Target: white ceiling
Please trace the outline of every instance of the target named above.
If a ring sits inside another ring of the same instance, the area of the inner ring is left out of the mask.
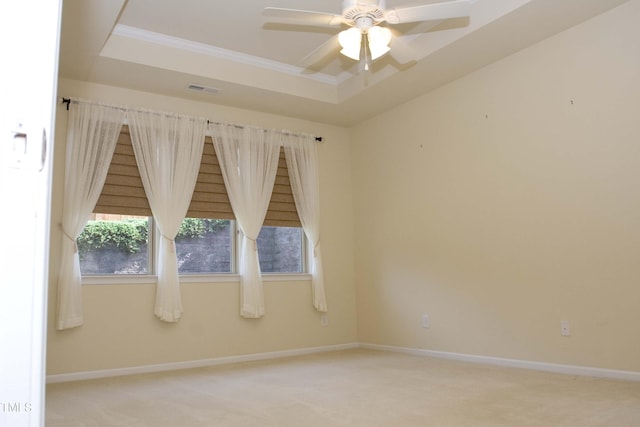
[[[357,63],[339,54],[337,49],[311,69],[302,67],[302,58],[331,38],[338,30],[269,22],[262,17],[262,10],[268,6],[341,13],[341,0],[64,0],[60,64],[60,77],[123,87],[212,103],[274,113],[325,123],[348,126],[366,119],[623,3],[628,0],[474,0],[469,18],[393,26],[415,53],[417,61],[402,66],[387,55],[375,61],[371,71],[359,73]],[[387,9],[437,2],[433,0],[387,0]],[[217,89],[218,93],[197,93],[186,89],[192,83]]]

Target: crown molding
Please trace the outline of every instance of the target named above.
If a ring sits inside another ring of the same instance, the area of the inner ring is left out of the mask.
[[[319,82],[336,86],[344,80],[345,75],[341,75],[337,77],[322,73],[304,74],[304,68],[275,61],[206,44],[125,25],[117,24],[112,32],[112,35],[133,39],[166,47],[187,51],[198,54],[252,66]]]

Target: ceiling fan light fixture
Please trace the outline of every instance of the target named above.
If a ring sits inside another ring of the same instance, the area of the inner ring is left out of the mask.
[[[318,11],[268,7],[263,12],[264,16],[293,20],[303,25],[312,25],[325,27],[338,28],[343,24],[353,27],[339,33],[337,38],[342,48],[340,53],[352,59],[360,62],[364,70],[370,69],[371,62],[391,51],[390,45],[392,36],[391,30],[380,25],[404,24],[418,22],[438,21],[470,16],[471,5],[478,0],[417,0],[418,5],[386,10],[386,0],[343,0],[341,14],[322,12]],[[402,64],[417,60],[416,55],[409,52],[409,48],[400,40],[396,39],[392,54],[395,60]],[[306,57],[320,57],[316,52],[326,53],[335,46],[335,36]]]
[[[371,59],[374,60],[385,54],[390,51],[389,43],[390,43],[392,35],[391,31],[388,28],[375,26],[368,30],[367,34],[369,47],[371,54]]]
[[[340,32],[338,36],[338,41],[342,48],[340,53],[350,58],[358,61],[360,57],[362,34],[360,30],[354,27],[350,28],[350,29]]]

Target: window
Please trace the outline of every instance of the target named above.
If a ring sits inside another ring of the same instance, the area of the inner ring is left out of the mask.
[[[79,253],[81,260],[81,271],[83,275],[131,274],[135,275],[154,274],[153,263],[154,246],[151,242],[153,237],[151,213],[137,166],[128,127],[124,125],[119,137],[102,192],[96,204],[94,216],[78,239]],[[199,173],[189,209],[176,238],[176,246],[179,274],[235,273],[235,225],[233,213],[226,191],[221,171],[211,139],[206,137]],[[304,237],[293,198],[284,152],[281,150],[276,179],[270,204],[263,227],[257,241],[262,273],[301,273],[305,271]]]
[[[304,241],[302,228],[296,227],[285,227],[263,226],[257,240],[259,254],[260,268],[262,273],[300,273],[304,272]]]
[[[93,214],[92,218],[87,224],[77,240],[81,272],[86,275],[130,274],[134,275],[141,274],[149,274],[151,270],[149,252],[149,231],[150,221],[149,217],[102,214]]]
[[[137,275],[152,274],[153,247],[148,230],[152,222],[152,217],[108,214],[93,214],[77,241],[80,260],[81,274],[86,275],[100,275],[123,274]],[[227,220],[185,218],[176,237],[176,248],[179,274],[231,273],[233,269],[232,245],[233,221]]]
[[[233,223],[229,220],[213,219],[185,218],[175,240],[179,274],[230,273],[234,271],[232,261],[233,243]]]
[[[149,228],[152,224],[152,219],[148,217],[106,214],[93,214],[77,241],[80,259],[80,267],[83,275],[138,275],[153,274],[152,262],[153,247],[149,233]],[[179,274],[203,274],[230,273],[234,271],[233,259],[234,243],[233,245],[234,222],[229,220],[190,218],[185,218],[176,237],[176,249]],[[261,271],[265,273],[304,273],[304,233],[300,227],[288,227],[264,226],[257,239]]]

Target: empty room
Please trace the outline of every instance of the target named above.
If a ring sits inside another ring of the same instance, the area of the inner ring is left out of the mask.
[[[56,426],[640,426],[640,119],[640,0],[432,0],[343,1],[66,0],[62,2],[51,186],[46,353],[45,425]],[[9,422],[21,414],[2,413]]]

